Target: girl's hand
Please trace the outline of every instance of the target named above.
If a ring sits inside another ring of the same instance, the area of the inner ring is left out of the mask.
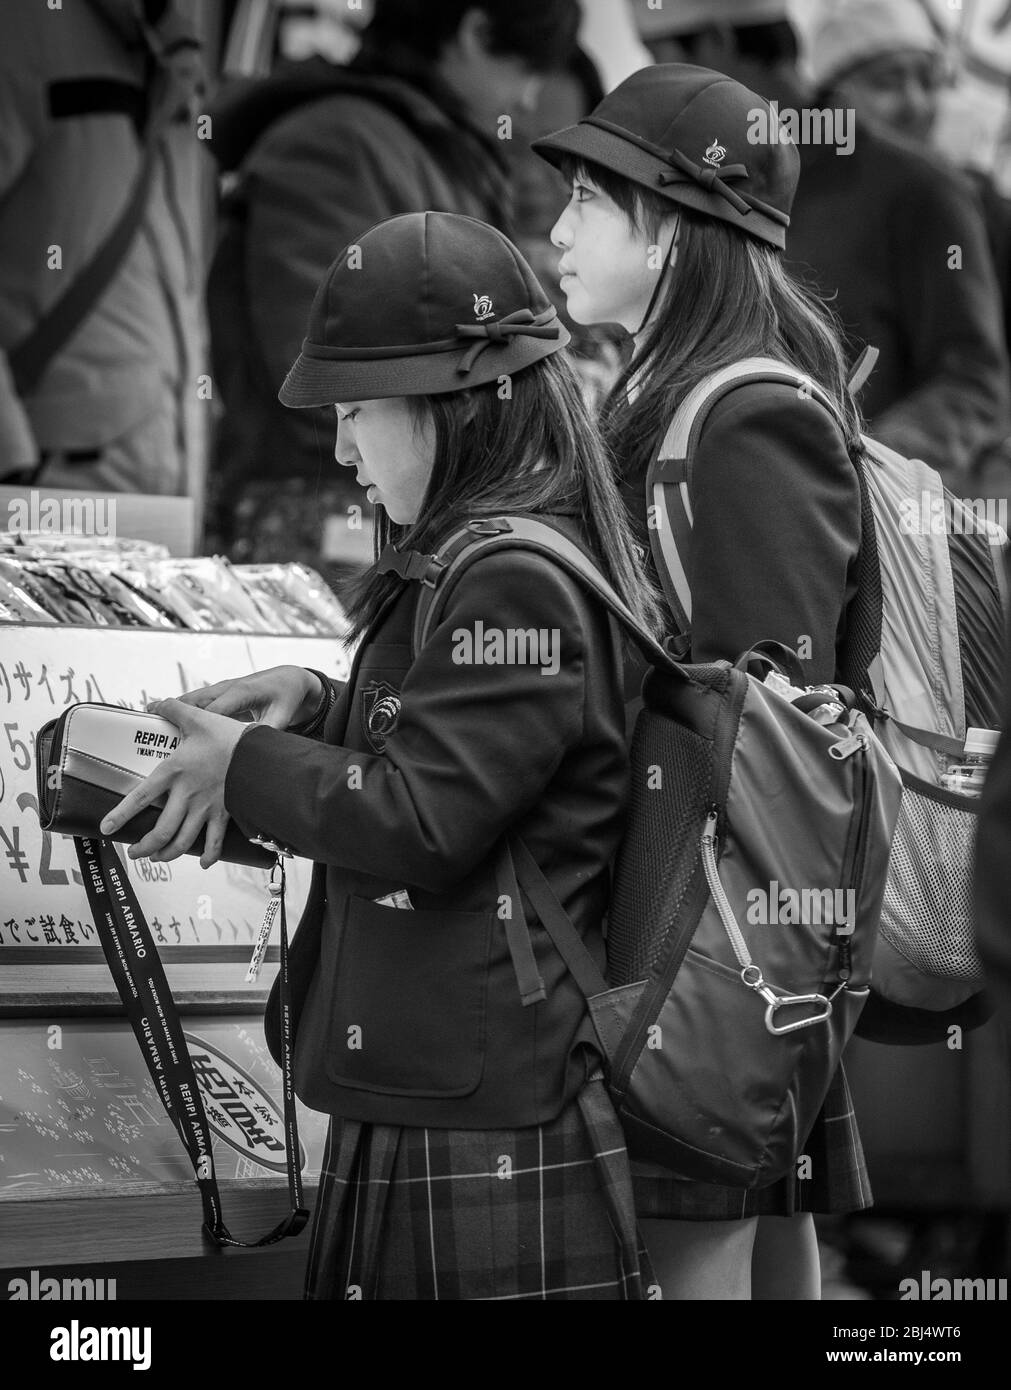
[[[131,859],[147,857],[156,862],[174,860],[187,851],[206,826],[205,846],[199,862],[206,870],[219,860],[228,818],[223,799],[225,777],[235,746],[249,725],[171,698],[149,706],[150,711],[176,724],[183,736],[179,747],[105,817],[100,826],[101,834],[109,836],[143,809],[167,796],[167,801],[154,828],[127,851]]]
[[[309,671],[296,666],[280,666],[240,678],[223,681],[183,694],[178,703],[237,719],[250,719],[281,730],[310,719],[319,705],[323,693],[319,678]],[[161,712],[157,707],[148,706],[154,712]]]

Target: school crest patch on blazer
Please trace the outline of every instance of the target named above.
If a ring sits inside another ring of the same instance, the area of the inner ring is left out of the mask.
[[[371,681],[361,689],[361,715],[363,731],[371,747],[378,753],[384,753],[388,736],[395,731],[401,710],[401,702],[398,691],[385,681]]]

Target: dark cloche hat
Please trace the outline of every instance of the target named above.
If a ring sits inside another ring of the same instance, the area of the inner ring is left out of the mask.
[[[315,296],[301,352],[279,392],[279,400],[291,407],[321,406],[338,401],[455,392],[516,373],[566,346],[571,338],[529,265],[508,239],[492,227],[467,216],[437,212],[401,215],[374,226],[334,260]]]
[[[722,73],[687,64],[663,64],[641,69],[623,82],[579,123],[533,142],[533,149],[556,166],[565,155],[594,162],[675,202],[727,222],[782,250],[800,170],[799,154],[763,98]]]

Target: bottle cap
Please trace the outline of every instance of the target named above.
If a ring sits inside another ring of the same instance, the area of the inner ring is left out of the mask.
[[[966,755],[973,755],[990,757],[995,753],[1000,737],[1000,732],[995,730],[976,728],[969,728],[967,731],[964,749]]]

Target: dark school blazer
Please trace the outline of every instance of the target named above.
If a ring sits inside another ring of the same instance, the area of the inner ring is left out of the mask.
[[[246,834],[267,833],[315,862],[311,892],[291,947],[296,1092],[310,1107],[351,1120],[445,1128],[513,1128],[549,1121],[577,1094],[596,1058],[579,1041],[588,1034],[583,998],[526,904],[546,1001],[523,1007],[497,906],[496,851],[507,829],[524,841],[584,939],[603,965],[602,921],[609,894],[609,862],[621,836],[629,775],[623,712],[621,641],[613,620],[566,575],[541,556],[514,552],[480,558],[459,581],[425,647],[412,662],[410,640],[418,586],[406,583],[364,639],[349,681],[324,727],[323,742],[257,725],[243,735],[229,764],[225,806]],[[480,633],[482,653],[495,654],[488,635],[530,629],[547,634],[546,665],[477,663],[466,649]],[[277,1059],[276,990],[267,1014],[268,1040]],[[375,902],[406,888],[413,911]],[[578,542],[580,533],[571,517],[546,517]]]
[[[692,660],[697,661],[734,660],[757,641],[774,639],[799,652],[810,684],[835,680],[841,665],[846,637],[847,609],[856,591],[861,536],[859,479],[840,431],[825,409],[782,383],[755,383],[736,388],[716,403],[702,430],[693,467],[693,535],[686,566],[692,593]],[[622,495],[636,538],[652,567],[646,518],[645,475],[626,475],[621,484]],[[645,668],[637,653],[631,655],[628,692],[634,694]]]

